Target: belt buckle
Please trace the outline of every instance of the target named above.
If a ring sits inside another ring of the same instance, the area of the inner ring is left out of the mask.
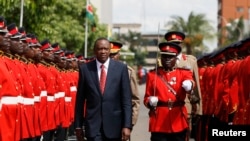
[[[168,99],[167,103],[169,110],[172,110],[173,106],[173,101],[169,100]]]

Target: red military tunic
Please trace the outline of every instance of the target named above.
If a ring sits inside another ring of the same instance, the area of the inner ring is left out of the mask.
[[[0,56],[0,75],[1,73],[0,82],[0,140],[3,141],[18,141],[20,140],[20,136],[19,115],[19,109],[17,103],[18,90],[18,86],[14,84],[16,84],[16,79],[11,73],[12,70],[9,68],[11,68],[12,60],[4,56]]]
[[[55,115],[59,115],[54,117],[56,118],[55,119],[56,125],[60,125],[64,120],[65,113],[64,108],[65,108],[65,104],[64,100],[66,88],[64,82],[65,84],[64,79],[61,74],[59,70],[54,66],[51,66],[50,68],[51,72],[54,76],[56,81],[55,82],[55,86],[56,92],[54,96],[55,96],[55,105],[54,103],[55,109]]]
[[[249,88],[250,80],[250,55],[243,60],[242,61],[239,67],[240,69],[238,73],[239,77],[238,82],[239,90],[239,94],[240,100],[239,105],[238,112],[240,112],[240,115],[238,117],[238,121],[235,123],[242,124],[250,124],[249,114],[250,110],[250,86]]]
[[[223,78],[225,74],[225,70],[224,66],[225,64],[224,62],[222,63],[217,64],[215,68],[215,72],[214,72],[216,75],[214,87],[214,99],[216,107],[215,108],[214,115],[220,119],[223,119],[223,113],[226,112],[225,109],[226,111],[225,106],[227,102],[228,104],[229,99],[227,95],[224,93],[224,89],[222,89],[224,86]]]
[[[12,60],[15,62],[16,66],[16,71],[20,74],[17,74],[21,76],[21,82],[20,82],[22,86],[23,92],[21,95],[22,99],[19,103],[21,106],[21,138],[23,139],[33,137],[35,137],[35,132],[33,120],[34,118],[34,96],[33,85],[30,78],[29,69],[28,71],[26,62],[21,61],[17,59]]]
[[[34,63],[30,62],[29,62],[27,66],[31,79],[33,85],[34,95],[34,109],[35,107],[34,117],[33,122],[34,120],[35,136],[40,136],[42,134],[41,125],[41,114],[42,116],[40,109],[41,103],[40,105],[41,100],[40,95],[43,91],[46,91],[45,86],[45,84],[38,70],[38,69]]]
[[[47,94],[47,99],[46,106],[44,106],[44,100],[45,97],[40,99],[43,101],[43,103],[41,107],[43,112],[42,123],[42,131],[46,131],[51,130],[56,128],[55,118],[54,99],[54,94],[56,93],[55,82],[56,81],[54,76],[49,68],[49,67],[44,64],[37,64],[39,72],[43,79],[43,80],[45,83]]]
[[[68,75],[73,77],[71,78],[73,79],[68,80],[70,81],[70,85],[71,99],[71,106],[72,104],[71,111],[71,122],[73,122],[75,113],[75,106],[76,96],[77,88],[78,78],[79,74],[78,76],[78,71],[72,71],[71,73],[70,71]]]
[[[62,123],[62,127],[69,127],[71,123],[71,112],[72,114],[71,108],[72,110],[71,99],[70,85],[70,81],[71,77],[69,71],[65,71],[63,75],[63,77],[66,81],[65,82],[65,88],[67,88],[65,92],[65,118],[63,122]]]
[[[187,114],[187,110],[185,106],[184,105],[182,106],[178,106],[174,107],[170,110],[169,107],[157,107],[155,111],[155,114],[150,114],[149,125],[149,131],[152,132],[172,133],[176,132],[180,132],[188,128]],[[165,84],[163,80],[158,76],[154,76],[157,75],[155,71],[150,71],[147,75],[146,90],[144,98],[144,105],[148,106],[148,100],[149,96],[157,96],[160,102],[166,102],[170,100],[173,101],[177,101],[176,97],[169,89]],[[182,87],[182,82],[185,80],[189,80],[193,81],[192,71],[181,69],[176,69],[170,72],[166,72],[161,68],[158,69],[160,75],[161,75],[171,84],[173,88],[176,92],[178,97],[178,101],[184,101],[186,96],[186,92]]]
[[[224,67],[223,78],[221,81],[223,82],[224,86],[222,90],[223,90],[223,98],[222,96],[223,107],[221,107],[220,111],[224,111],[221,116],[220,119],[221,121],[228,122],[228,114],[229,114],[236,111],[237,110],[238,102],[238,85],[237,78],[238,66],[240,65],[237,65],[236,60],[229,60],[225,65]]]
[[[219,100],[218,98],[221,92],[220,91],[221,87],[223,87],[223,83],[219,81],[218,82],[220,75],[220,71],[223,65],[223,64],[218,63],[220,64],[218,64],[214,67],[212,73],[211,71],[210,86],[212,86],[208,89],[211,89],[210,94],[209,94],[211,98],[210,97],[209,105],[211,105],[207,107],[210,115],[218,114],[215,112],[217,112]]]
[[[212,73],[214,69],[214,66],[211,66],[207,67],[204,73],[203,78],[204,87],[203,96],[204,94],[203,98],[204,96],[203,103],[204,101],[203,106],[203,111],[204,115],[211,115],[211,113],[209,109],[211,105],[211,103],[210,103],[212,100],[213,92],[212,94],[213,86],[212,88],[213,84],[212,86],[213,81],[211,81],[215,78],[212,77]]]

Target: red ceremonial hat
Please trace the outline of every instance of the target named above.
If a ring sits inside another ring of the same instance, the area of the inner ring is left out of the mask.
[[[78,54],[77,56],[76,54],[76,58],[79,60],[84,60],[84,56],[82,54]]]
[[[31,36],[31,44],[30,42],[29,46],[35,47],[38,46],[36,47],[41,47],[41,45],[38,40],[36,36],[33,34],[29,35]]]
[[[62,50],[61,49],[59,45],[59,43],[55,43],[51,45],[53,49],[53,51],[55,54],[59,54],[64,51]]]
[[[110,53],[113,54],[118,53],[122,47],[124,45],[122,43],[114,41],[110,41],[111,47]]]
[[[13,23],[7,26],[8,33],[8,37],[9,35],[11,39],[17,39],[18,38],[19,40],[22,36],[21,32],[20,34],[17,27],[15,23]]]
[[[46,50],[53,50],[53,48],[52,48],[50,43],[48,39],[45,39],[40,43],[41,45],[40,49],[41,51]]]
[[[181,51],[181,47],[177,44],[169,42],[163,42],[158,45],[160,50],[160,54],[174,55],[178,55]]]
[[[181,32],[177,31],[169,31],[171,32],[167,32],[165,35],[165,39],[169,42],[174,42],[181,43],[185,38],[185,34]]]
[[[6,21],[3,16],[0,16],[0,32],[5,33],[7,33],[8,32],[6,26]]]
[[[21,33],[24,37],[26,35],[26,31],[25,31],[24,27],[19,27],[18,29],[19,33]]]

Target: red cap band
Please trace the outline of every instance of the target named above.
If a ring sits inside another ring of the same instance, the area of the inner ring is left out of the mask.
[[[169,46],[164,46],[160,48],[161,52],[172,52],[178,54],[178,50],[176,48]]]
[[[17,27],[15,28],[14,28],[8,32],[12,35],[13,35],[17,33],[18,33],[18,31]]]
[[[48,43],[44,45],[39,49],[44,50],[50,47],[50,44]]]
[[[168,39],[167,37],[167,41],[175,40],[179,40],[182,41],[183,40],[182,36],[176,35],[178,34],[175,34],[171,35]]]

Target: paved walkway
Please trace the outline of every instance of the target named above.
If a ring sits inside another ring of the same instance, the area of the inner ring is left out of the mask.
[[[145,84],[141,85],[139,85],[140,100],[141,104],[139,113],[139,117],[136,125],[135,125],[131,135],[131,141],[150,141],[150,133],[148,131],[148,110],[143,104],[143,99],[145,92]],[[68,141],[76,141],[75,137],[69,137]],[[195,141],[192,139],[190,139],[190,141]]]

